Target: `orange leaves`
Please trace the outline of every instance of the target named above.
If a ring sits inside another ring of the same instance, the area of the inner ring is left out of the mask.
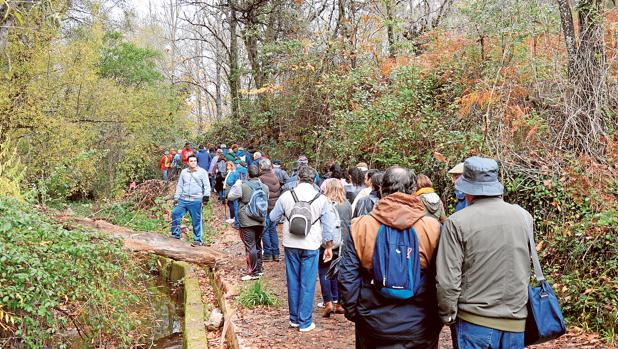
[[[410,62],[410,58],[406,56],[399,56],[395,58],[390,58],[384,59],[380,65],[380,70],[383,77],[388,77],[392,71],[402,66],[408,65]]]
[[[476,108],[485,108],[494,104],[497,99],[490,90],[482,90],[480,91],[474,91],[467,94],[460,98],[460,103],[459,116],[460,120],[468,115]]]
[[[436,151],[434,151],[433,156],[437,161],[444,163],[448,163],[448,161],[444,155]]]

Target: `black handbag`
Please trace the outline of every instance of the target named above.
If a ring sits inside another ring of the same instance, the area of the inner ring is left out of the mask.
[[[565,321],[557,298],[551,286],[544,277],[540,265],[533,234],[533,227],[532,223],[523,212],[523,208],[520,208],[525,221],[527,222],[527,229],[529,247],[534,268],[535,277],[539,285],[536,287],[528,286],[528,302],[527,306],[528,312],[524,335],[524,345],[526,346],[543,343],[557,338],[563,335],[566,331]]]

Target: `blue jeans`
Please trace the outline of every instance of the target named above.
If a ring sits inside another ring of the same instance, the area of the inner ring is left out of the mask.
[[[329,302],[336,301],[338,300],[338,288],[337,279],[335,278],[331,280],[327,279],[326,275],[330,267],[330,262],[325,264],[318,267],[320,284],[323,301],[325,304]]]
[[[238,206],[239,200],[235,200],[233,201],[234,209],[234,221],[235,219],[234,227],[238,229],[240,227],[238,215]]]
[[[264,231],[262,236],[264,251],[264,256],[266,260],[269,257],[278,257],[280,253],[279,248],[279,241],[277,232],[276,227],[276,223],[271,222],[268,214],[265,219]]]
[[[236,201],[232,201],[228,200],[227,204],[229,209],[230,215],[230,219],[234,219],[235,221],[236,213],[235,215],[234,202]]]
[[[456,338],[459,349],[524,349],[524,332],[515,332],[503,331],[478,325],[459,319],[458,318],[455,327]]]
[[[172,211],[172,216],[171,233],[173,238],[180,239],[181,235],[180,227],[182,219],[188,211],[192,220],[194,236],[194,240],[198,242],[202,242],[202,200],[191,201],[180,199],[176,207]]]
[[[298,324],[301,329],[308,328],[312,322],[313,302],[317,275],[319,250],[308,250],[284,247],[285,258],[288,298],[290,317],[290,323]]]

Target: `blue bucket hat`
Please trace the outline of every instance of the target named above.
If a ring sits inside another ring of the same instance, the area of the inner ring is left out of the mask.
[[[465,160],[464,164],[463,175],[456,181],[455,186],[456,189],[466,194],[476,196],[498,196],[503,194],[504,188],[498,179],[498,164],[494,159],[478,157],[474,156]]]

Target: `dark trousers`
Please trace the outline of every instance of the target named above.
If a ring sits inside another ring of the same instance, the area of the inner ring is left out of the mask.
[[[355,328],[356,349],[438,349],[439,338],[440,337],[436,336],[435,341],[429,345],[425,343],[421,345],[416,344],[411,341],[390,341],[382,339],[375,339],[367,337],[366,334],[367,331],[360,330],[358,324]]]
[[[262,238],[263,226],[254,226],[250,227],[240,227],[240,237],[245,247],[248,267],[248,274],[256,276],[260,273],[262,273],[262,255],[263,251],[262,246]]]

